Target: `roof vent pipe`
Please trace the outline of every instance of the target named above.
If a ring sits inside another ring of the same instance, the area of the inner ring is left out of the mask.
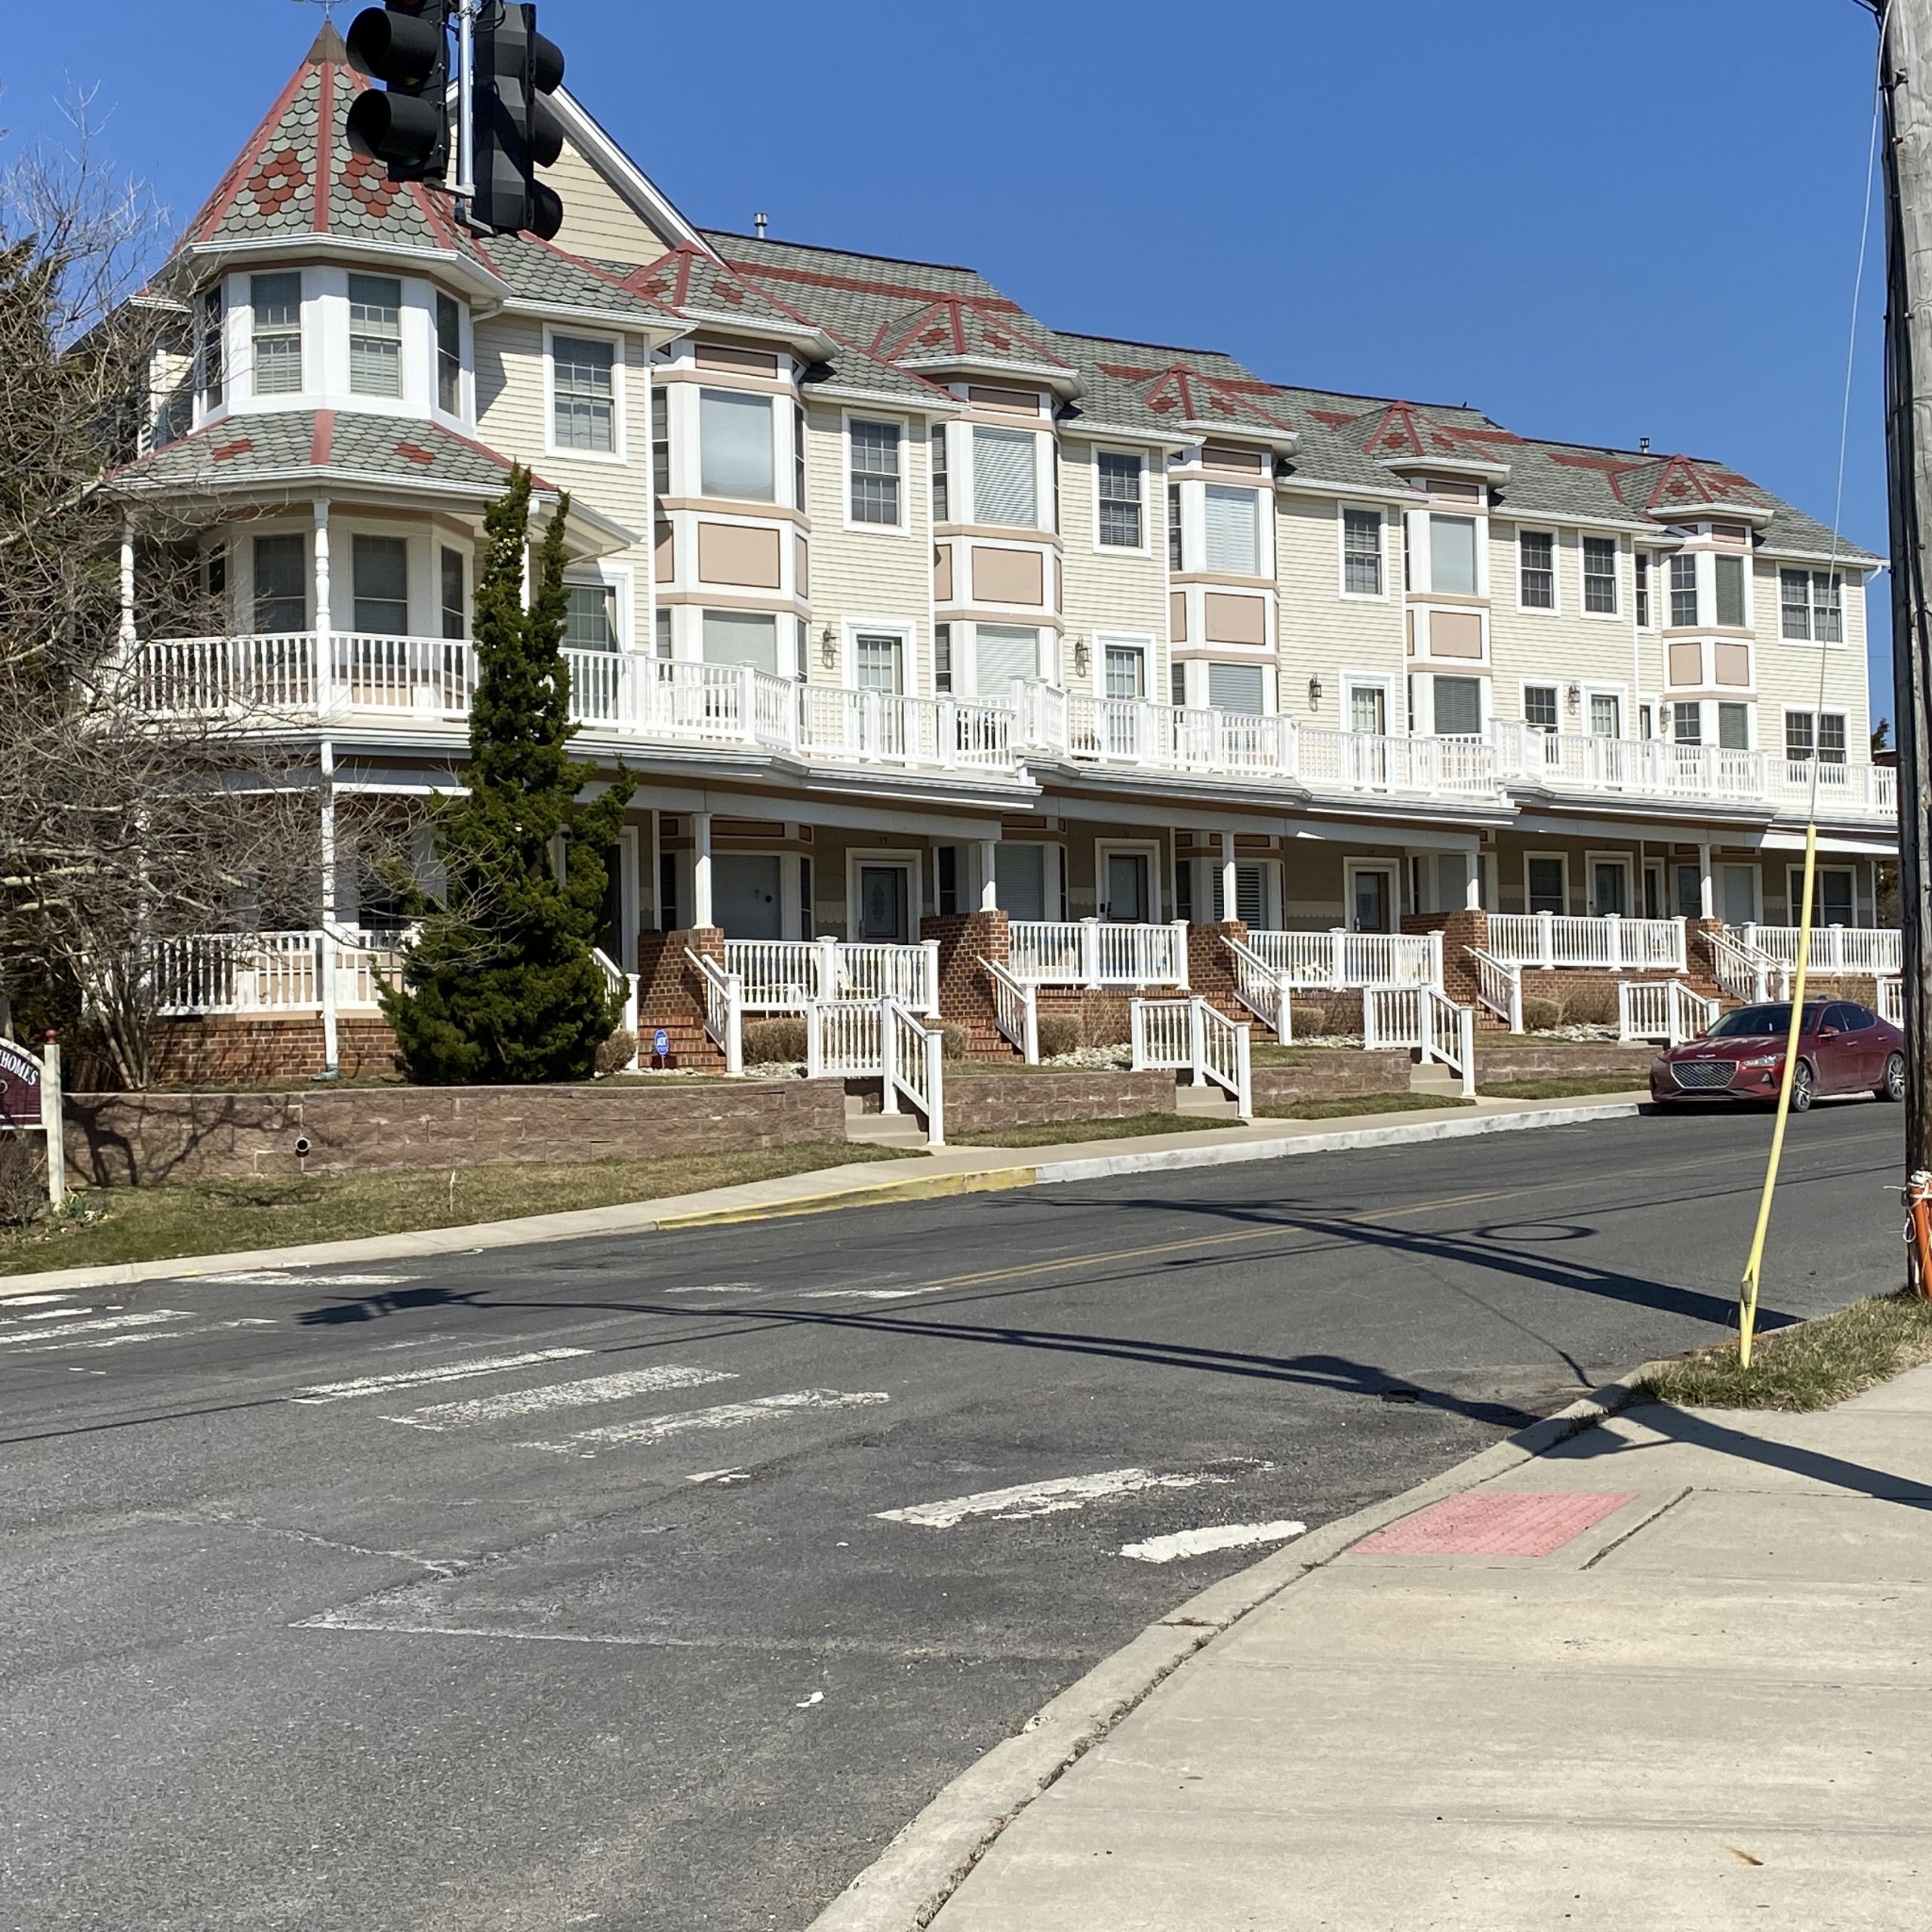
[[[753,217],[755,229],[757,238],[761,240],[765,238],[768,217],[766,211],[760,211],[755,212]]]
[[[1647,455],[1651,451],[1651,439],[1647,435],[1639,438],[1639,454]]]

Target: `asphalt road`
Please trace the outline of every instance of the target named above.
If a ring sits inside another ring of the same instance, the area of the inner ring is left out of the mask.
[[[1639,1118],[1518,1134],[266,1280],[174,1284],[0,1307],[0,1924],[12,1932],[529,1932],[801,1927],[947,1780],[1143,1625],[1255,1552],[1146,1563],[1124,1546],[1211,1525],[1326,1521],[1422,1479],[1638,1360],[1714,1337],[1729,1319],[1768,1129],[1762,1115]],[[1793,1126],[1765,1295],[1767,1320],[1817,1312],[1899,1280],[1897,1110],[1829,1104]],[[1075,1486],[989,1502],[986,1493],[1072,1479]]]

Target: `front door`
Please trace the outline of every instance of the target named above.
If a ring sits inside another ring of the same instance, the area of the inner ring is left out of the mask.
[[[1112,922],[1147,923],[1150,921],[1149,861],[1146,854],[1113,852],[1107,855],[1106,902],[1101,909],[1103,916]]]
[[[906,869],[900,865],[861,864],[858,869],[859,913],[857,937],[860,942],[906,944],[910,940],[909,879]]]
[[[1385,933],[1393,931],[1393,871],[1380,868],[1359,868],[1352,873],[1351,930],[1360,932]]]
[[[729,940],[777,940],[783,936],[780,881],[781,860],[776,854],[727,854],[713,858],[714,918]]]
[[[1592,863],[1592,911],[1595,916],[1601,917],[1614,915],[1627,917],[1629,912],[1629,874],[1627,863],[1620,860],[1595,860]]]
[[[1727,925],[1739,926],[1754,923],[1758,920],[1758,872],[1755,866],[1727,864],[1718,866],[1719,914]]]

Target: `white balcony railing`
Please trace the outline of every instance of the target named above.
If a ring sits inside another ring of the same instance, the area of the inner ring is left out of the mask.
[[[1021,983],[1087,986],[1188,986],[1187,927],[1183,921],[1166,925],[1085,920],[1074,921],[1010,921],[1008,972]]]
[[[1489,915],[1487,952],[1502,964],[1550,968],[1581,968],[1611,971],[1686,971],[1686,923],[1680,918],[1654,920],[1623,918],[1619,915],[1571,916],[1541,912],[1521,915]]]
[[[841,942],[829,937],[808,941],[725,940],[724,968],[742,981],[743,1006],[749,1011],[802,1013],[808,1004],[892,998],[921,1014],[936,1017],[939,1011],[938,945],[934,940],[911,945]]]
[[[1405,934],[1350,932],[1339,928],[1327,932],[1296,932],[1250,930],[1246,946],[1270,971],[1285,975],[1295,989],[1354,989],[1372,986],[1441,986],[1443,982],[1443,943],[1441,934]]]

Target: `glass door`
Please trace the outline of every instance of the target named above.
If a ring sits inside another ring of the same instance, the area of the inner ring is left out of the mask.
[[[864,943],[907,943],[910,938],[909,915],[909,875],[903,866],[861,864],[858,869],[859,913],[857,938]]]
[[[1146,854],[1114,852],[1108,854],[1106,874],[1106,898],[1100,915],[1111,922],[1145,923],[1150,921],[1150,865]]]
[[[1393,931],[1394,874],[1392,868],[1357,868],[1351,875],[1351,930],[1359,932],[1386,933]]]

